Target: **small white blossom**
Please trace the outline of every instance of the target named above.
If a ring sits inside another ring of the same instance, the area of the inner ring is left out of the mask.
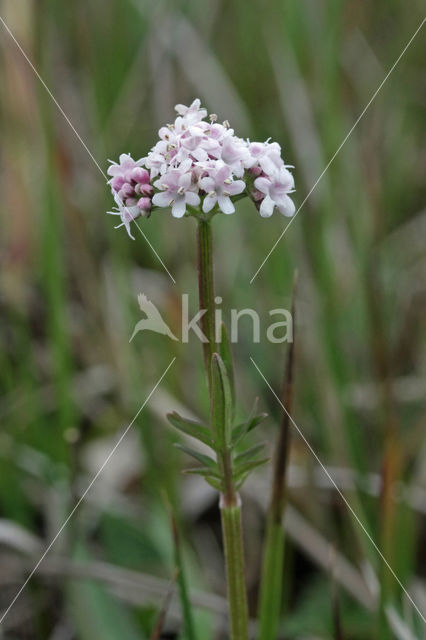
[[[254,184],[256,190],[265,195],[260,204],[259,210],[262,217],[269,217],[272,215],[275,205],[281,213],[286,216],[292,216],[295,211],[295,205],[288,195],[294,190],[294,180],[292,174],[282,166],[280,170],[276,169],[269,177],[261,176],[255,179]]]
[[[244,191],[246,185],[243,180],[233,180],[231,168],[219,160],[214,167],[208,169],[208,176],[202,177],[199,181],[199,185],[206,194],[203,201],[202,209],[206,213],[212,210],[216,203],[217,203],[221,211],[226,214],[234,213],[235,208],[230,196],[239,195]]]
[[[171,207],[173,216],[177,218],[183,217],[186,212],[186,205],[197,206],[200,204],[200,196],[193,190],[197,187],[192,184],[191,161],[186,161],[176,169],[171,169],[157,180],[153,185],[157,188],[162,190],[153,196],[153,204],[160,207]]]

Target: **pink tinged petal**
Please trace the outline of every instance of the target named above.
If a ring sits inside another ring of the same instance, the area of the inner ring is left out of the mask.
[[[207,152],[201,147],[199,146],[192,150],[191,152],[195,159],[200,162],[207,160],[208,156]]]
[[[218,198],[219,209],[220,208],[224,214],[231,214],[235,212],[235,208],[232,202],[229,197],[221,195]]]
[[[185,173],[191,169],[192,167],[192,160],[188,158],[181,163],[179,167],[179,172],[181,173]]]
[[[269,217],[272,215],[274,208],[275,204],[271,198],[267,195],[263,200],[260,206],[260,215],[263,217]]]
[[[276,171],[277,168],[275,164],[272,160],[272,159],[266,155],[259,159],[259,163],[263,171],[268,175],[273,175]]]
[[[244,166],[242,162],[243,161],[239,161],[237,165],[233,165],[233,172],[236,177],[239,178],[243,177],[244,173]]]
[[[122,209],[121,216],[124,223],[125,221],[130,222],[140,216],[140,211],[138,207],[136,206],[126,206],[126,207]]]
[[[198,194],[194,192],[188,190],[185,194],[185,199],[187,203],[191,206],[198,206],[200,203],[200,198]]]
[[[215,205],[217,200],[217,195],[215,194],[213,195],[206,195],[203,201],[203,207],[202,205],[203,212],[207,213],[210,212]]]
[[[216,183],[219,184],[223,183],[230,175],[231,171],[230,167],[225,165],[225,166],[219,168],[217,172],[216,179]]]
[[[232,195],[236,195],[240,194],[245,190],[246,186],[243,180],[237,180],[233,182],[229,185],[225,185],[225,190],[229,192],[231,196]]]
[[[183,217],[186,211],[186,207],[185,198],[184,196],[178,196],[172,206],[172,213],[173,217],[179,218]]]
[[[135,240],[134,236],[131,233],[130,229],[130,225],[128,221],[123,221],[123,223],[115,227],[116,228],[120,228],[118,227],[124,226],[129,236],[132,240]]]
[[[179,187],[183,187],[185,190],[188,189],[191,183],[191,179],[192,177],[190,173],[184,173],[186,174],[180,176],[178,182]]]
[[[119,158],[121,167],[126,170],[134,167],[136,164],[135,162],[129,154],[121,154]]]
[[[172,197],[169,192],[161,192],[155,194],[152,199],[152,203],[156,206],[161,207],[168,207],[170,204],[171,199],[172,201]]]
[[[283,200],[278,206],[279,211],[285,216],[290,217],[294,215],[295,211],[295,205],[293,201],[287,196],[285,196]]]
[[[115,163],[114,164],[107,168],[107,175],[114,176],[122,174],[122,170],[120,166]]]
[[[215,184],[214,180],[210,177],[203,177],[199,182],[201,190],[202,189],[207,193],[215,189]]]
[[[161,178],[154,182],[154,187],[158,188],[156,189],[161,189],[163,188],[164,180]]]
[[[132,207],[136,205],[137,205],[137,199],[132,197],[133,198],[127,198],[125,201],[125,205],[128,207]]]
[[[271,187],[272,186],[270,180],[269,180],[265,177],[259,177],[255,179],[254,184],[255,188],[263,193],[268,194]]]

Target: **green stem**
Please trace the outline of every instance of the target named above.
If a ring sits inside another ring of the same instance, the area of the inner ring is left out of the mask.
[[[229,609],[230,610],[231,640],[248,640],[248,618],[244,563],[243,544],[241,520],[241,506],[237,504],[233,506],[221,505],[222,528],[225,554]]]
[[[225,493],[221,497],[221,515],[225,557],[228,598],[231,627],[231,640],[248,640],[248,612],[245,579],[244,558],[240,499],[235,489],[232,477],[232,454],[225,446],[225,450],[220,450],[216,452],[224,478]],[[197,236],[198,258],[199,298],[200,310],[206,310],[200,321],[202,330],[208,340],[203,345],[205,367],[209,386],[210,397],[212,401],[212,357],[216,350],[215,309],[214,294],[213,271],[212,236],[210,222],[199,218]]]
[[[202,316],[200,322],[202,330],[208,341],[203,343],[204,359],[209,388],[211,387],[211,362],[212,356],[216,349],[215,324],[215,312],[213,270],[212,243],[212,235],[210,222],[199,219],[197,236],[198,256],[199,301],[200,310],[207,310]]]

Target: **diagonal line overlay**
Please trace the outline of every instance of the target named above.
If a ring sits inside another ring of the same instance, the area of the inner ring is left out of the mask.
[[[79,499],[76,503],[56,534],[49,543],[39,560],[31,571],[7,608],[1,615],[0,620],[0,626],[26,587],[49,552],[71,519],[74,515],[101,474],[135,422],[138,417],[175,361],[177,357],[174,357],[158,380],[145,400],[114,446]]]
[[[426,20],[425,17],[407,43],[401,53],[391,67],[385,77],[371,97],[369,101],[345,137],[308,193],[305,197],[301,204],[282,232],[249,282],[251,285],[277,246],[288,230],[298,214],[305,204],[339,153],[369,108],[400,61],[422,28]]]
[[[56,106],[95,165],[105,180],[107,181],[108,177],[74,126],[64,110],[53,94],[44,80],[11,30],[2,17],[0,15],[0,21],[3,26],[38,79]],[[146,235],[140,227],[138,223],[134,220],[135,223],[141,234],[152,251],[175,285],[176,282],[150,241],[148,239]]]
[[[417,612],[425,624],[426,619],[392,568],[387,560],[359,517],[342,492],[327,469],[321,461],[318,455],[292,417],[289,413],[277,394],[268,381],[252,357],[250,355],[250,360],[265,383],[288,417],[294,427],[332,484],[349,511],[363,531],[374,548]]]

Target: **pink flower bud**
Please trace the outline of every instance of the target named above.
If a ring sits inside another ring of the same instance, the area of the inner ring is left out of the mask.
[[[152,206],[151,199],[146,197],[141,197],[137,203],[137,206],[143,211],[150,211]]]
[[[150,195],[153,193],[154,189],[152,185],[150,184],[141,184],[136,186],[139,188],[139,193],[145,195]]]
[[[131,180],[138,183],[144,184],[149,183],[150,179],[150,176],[148,171],[140,167],[136,167],[131,170],[130,175]]]
[[[257,177],[262,173],[262,170],[260,166],[254,166],[249,169],[249,173]]]
[[[254,189],[251,194],[252,197],[255,202],[257,202],[263,199],[264,198],[264,194],[258,190],[256,189]]]
[[[119,190],[119,195],[121,198],[123,200],[134,195],[134,191],[132,186],[128,183],[124,183],[120,191]]]
[[[111,186],[114,190],[118,192],[121,188],[125,182],[124,178],[121,176],[117,176],[113,178],[111,182]]]

